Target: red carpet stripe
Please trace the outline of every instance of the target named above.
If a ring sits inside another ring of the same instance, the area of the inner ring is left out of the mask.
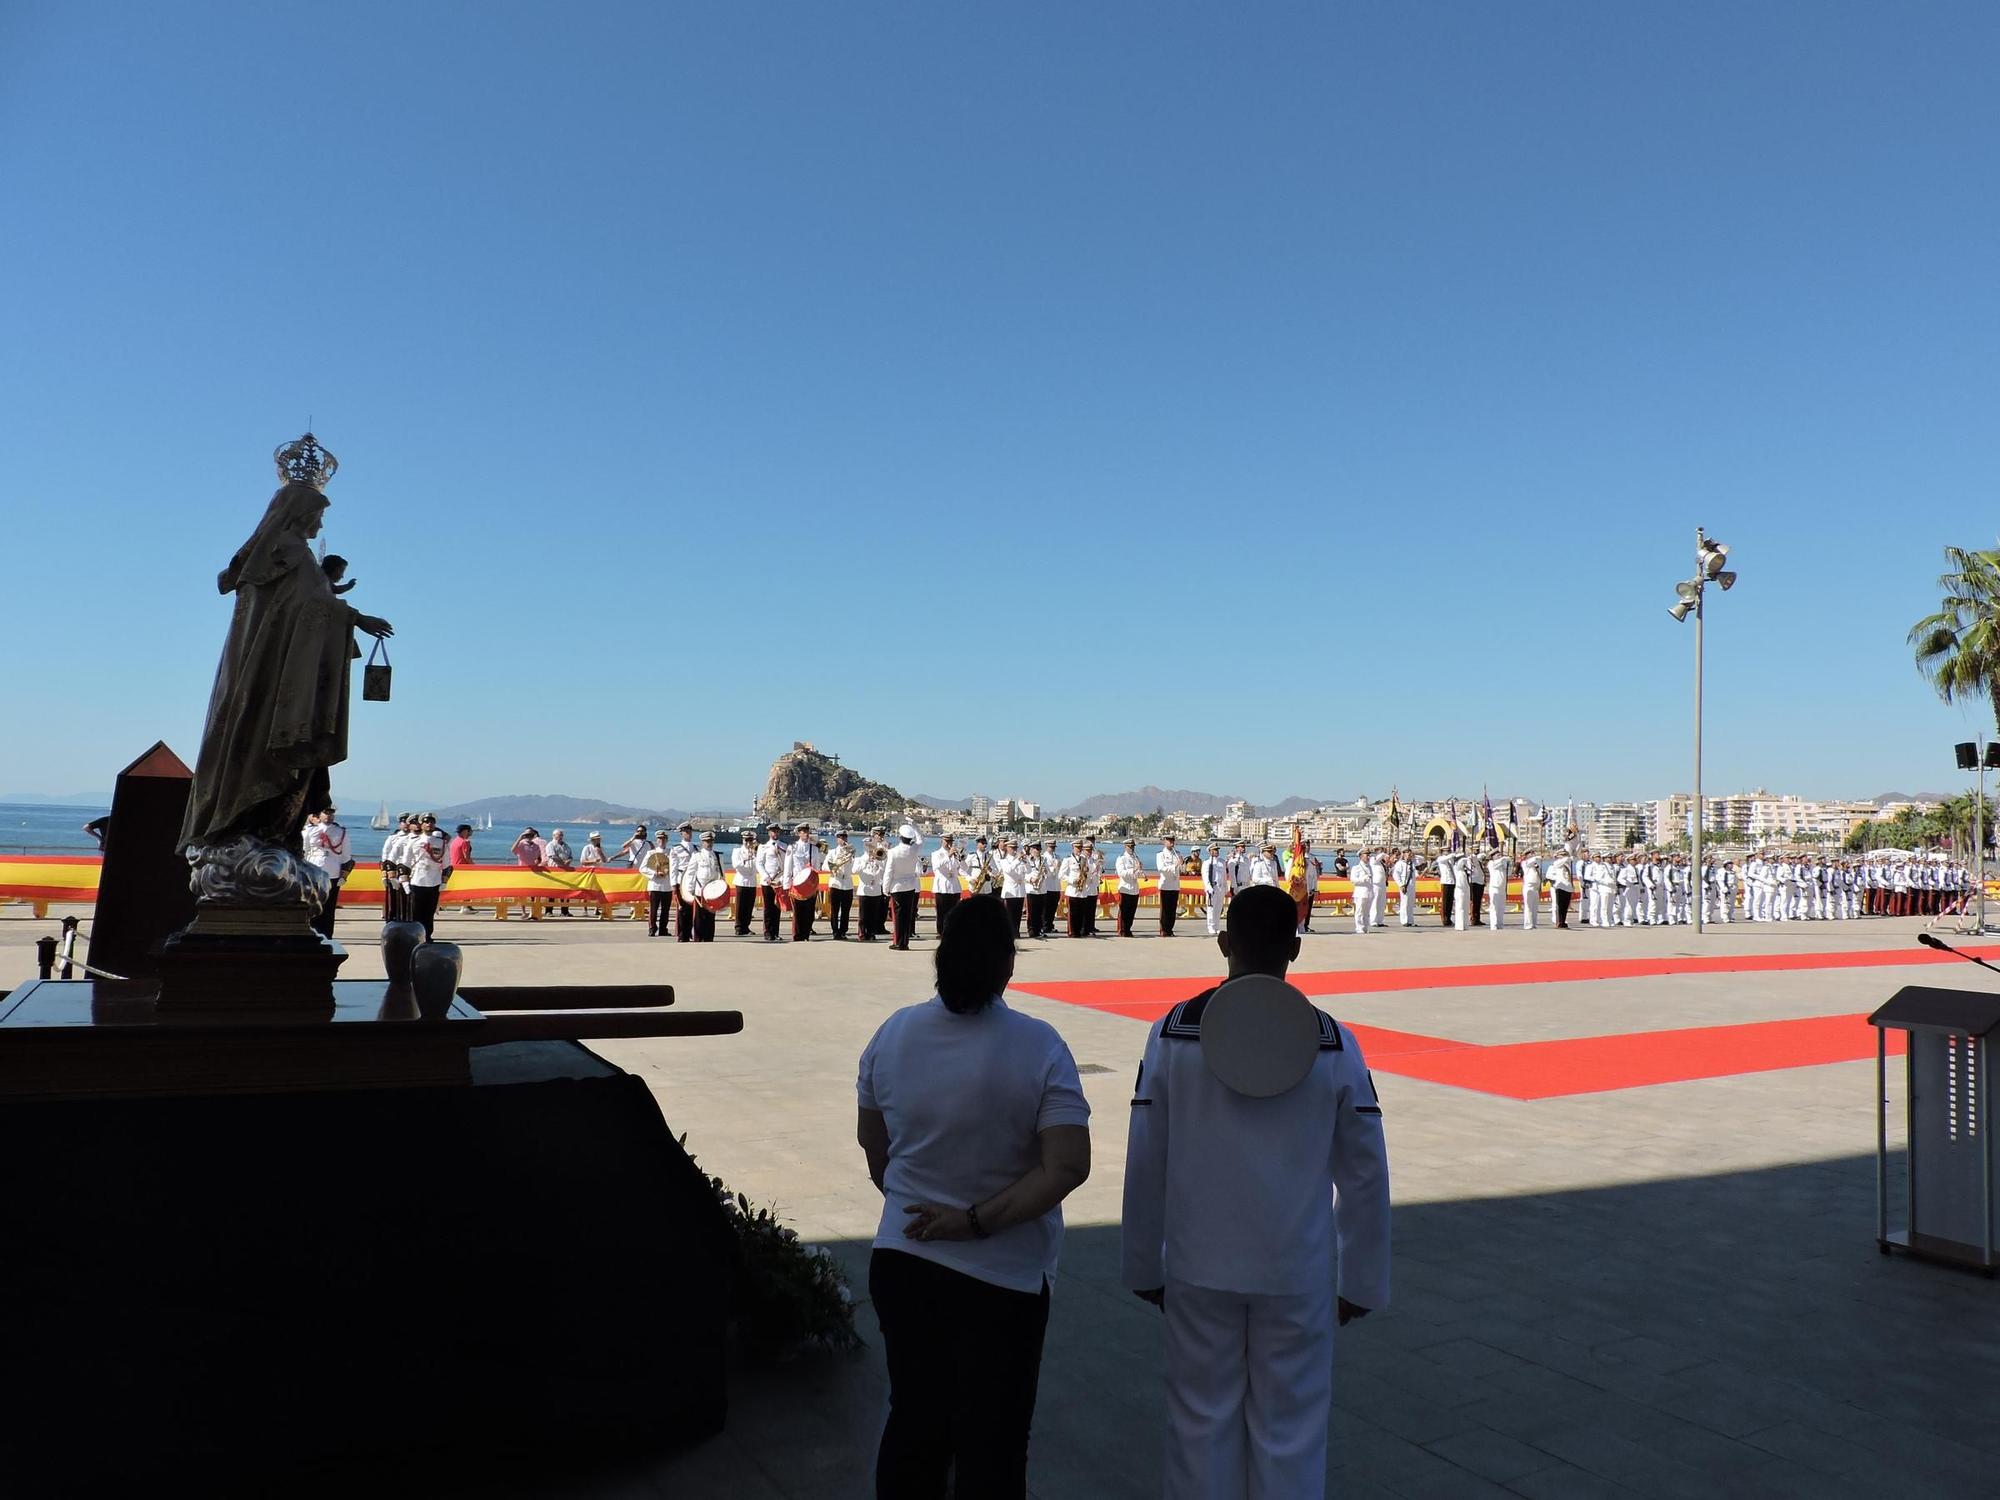
[[[1583,982],[1689,974],[1749,973],[1848,968],[1893,967],[1962,962],[1950,955],[1914,947],[1886,950],[1636,958],[1292,972],[1288,980],[1310,996],[1326,996],[1465,987]],[[1218,975],[1177,978],[1017,982],[1011,987],[1025,993],[1152,1021],[1174,1003],[1218,982]],[[1984,958],[2000,957],[2000,946],[1988,945],[1960,950]]]
[[[1373,1069],[1517,1100],[1535,1100],[1872,1058],[1877,1036],[1862,1014],[1490,1046],[1457,1046],[1425,1051],[1396,1047],[1378,1060],[1367,1027],[1352,1027]],[[1889,1052],[1901,1055],[1903,1036],[1891,1033]]]

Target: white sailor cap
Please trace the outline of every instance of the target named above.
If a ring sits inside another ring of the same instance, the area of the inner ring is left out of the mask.
[[[915,842],[919,837],[918,830],[911,824],[906,822],[897,829],[898,837],[906,841]]]

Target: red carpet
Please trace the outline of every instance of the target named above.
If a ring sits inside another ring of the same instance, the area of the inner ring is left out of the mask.
[[[1862,1013],[1487,1046],[1366,1025],[1350,1025],[1374,1070],[1518,1100],[1533,1100],[1862,1059],[1874,1056],[1877,1035]],[[1590,960],[1397,969],[1294,972],[1290,980],[1312,996],[1460,987],[1560,983],[1679,974],[1711,974],[1916,965],[1963,961],[1928,949],[1903,949],[1851,952]],[[1043,982],[1012,986],[1026,993],[1151,1022],[1178,1001],[1215,983],[1215,977]],[[2000,955],[2000,946],[1964,947],[1981,958]],[[1901,1055],[1903,1037],[1890,1033],[1889,1052]]]
[[[1440,1083],[1517,1100],[1541,1099],[1862,1059],[1873,1056],[1877,1035],[1860,1014],[1488,1046],[1480,1046],[1357,1025],[1350,1026],[1375,1071]],[[1889,1051],[1898,1056],[1903,1050],[1901,1034],[1891,1032]]]
[[[1840,968],[1892,967],[1964,962],[1950,955],[1914,946],[1889,950],[1694,956],[1461,965],[1414,968],[1293,971],[1289,981],[1309,995],[1324,996],[1463,987],[1583,982],[1687,974],[1749,973]],[[1195,977],[1017,983],[1011,988],[1041,997],[1151,1020],[1163,1014],[1172,1004],[1217,982],[1217,975]],[[2000,957],[2000,945],[1966,946],[1960,950],[1984,958]]]

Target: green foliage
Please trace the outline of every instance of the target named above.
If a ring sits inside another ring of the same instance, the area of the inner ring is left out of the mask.
[[[1925,811],[1901,807],[1891,819],[1865,822],[1850,831],[1841,846],[1852,853],[1878,848],[1906,848],[1954,842],[1968,847],[1972,844],[1976,810],[1975,799],[1970,793],[1951,798],[1936,808]],[[1984,840],[1989,848],[1994,844],[1993,807],[1989,802],[1985,815]]]
[[[1938,610],[1918,621],[1907,635],[1919,671],[1929,680],[1945,702],[1953,703],[1969,697],[1986,699],[2000,727],[2000,550],[1974,550],[1946,547],[1948,570],[1937,578],[1942,597]]]
[[[775,1205],[755,1207],[745,1194],[732,1191],[718,1176],[707,1178],[736,1236],[743,1261],[733,1312],[741,1344],[748,1353],[772,1359],[805,1347],[844,1351],[856,1349],[863,1343],[854,1326],[851,1292],[844,1272],[826,1249],[803,1243],[796,1232],[779,1221]]]

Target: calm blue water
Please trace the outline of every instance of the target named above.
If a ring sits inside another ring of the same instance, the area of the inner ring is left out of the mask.
[[[95,841],[83,831],[83,823],[107,813],[106,808],[0,804],[0,854],[45,853],[84,854],[97,852]],[[511,863],[511,846],[521,829],[498,827],[473,834],[474,855],[481,863]],[[348,823],[351,846],[357,859],[374,859],[379,853],[384,835],[370,830],[363,824]],[[631,834],[628,826],[602,829],[607,850],[613,852]],[[1142,842],[1136,850],[1150,872],[1159,845]],[[1118,844],[1103,845],[1108,868],[1121,850]],[[581,845],[586,830],[565,828],[572,844]],[[938,847],[935,838],[923,841],[926,852]],[[1068,839],[1059,842],[1066,851]],[[1321,854],[1330,864],[1330,853]]]
[[[106,815],[108,808],[0,804],[0,853],[13,854],[37,852],[48,853],[84,854],[98,852],[95,840],[83,831],[82,825],[90,819]]]

